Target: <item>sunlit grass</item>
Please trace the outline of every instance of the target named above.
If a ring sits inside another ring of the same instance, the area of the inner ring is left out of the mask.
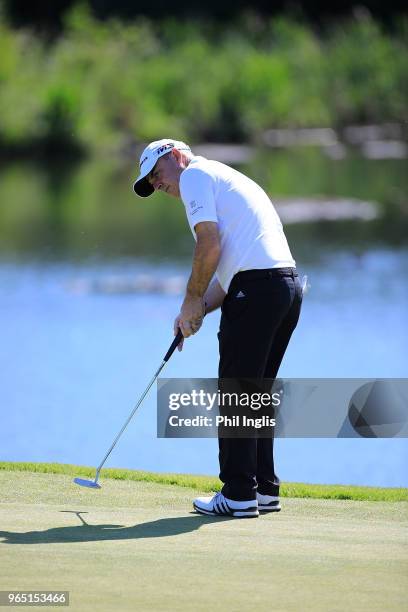
[[[322,485],[302,483],[283,483],[281,487],[281,497],[327,499],[373,501],[408,501],[408,488],[387,488],[341,485]],[[201,491],[208,492],[219,490],[221,486],[220,481],[215,477],[186,474],[171,474],[112,468],[105,468],[102,473],[102,478],[108,478],[116,480],[147,482],[185,487]],[[0,470],[9,471],[22,471],[38,473],[65,474],[73,477],[78,476],[94,478],[95,474],[95,468],[55,463],[0,462]]]

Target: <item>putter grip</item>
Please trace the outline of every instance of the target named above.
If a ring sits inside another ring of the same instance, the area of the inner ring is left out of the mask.
[[[167,362],[183,338],[183,335],[180,329],[179,330],[172,343],[163,360],[165,362]]]

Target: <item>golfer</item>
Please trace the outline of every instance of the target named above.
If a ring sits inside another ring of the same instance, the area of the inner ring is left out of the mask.
[[[133,186],[135,193],[142,197],[150,196],[154,191],[162,191],[183,201],[190,227],[196,242],[191,273],[180,312],[175,321],[175,334],[180,327],[185,339],[198,332],[206,314],[220,307],[222,312],[219,333],[219,379],[275,379],[300,313],[302,292],[295,266],[280,220],[269,198],[260,186],[243,174],[222,163],[194,155],[187,144],[169,138],[149,143],[140,157],[140,173]],[[219,438],[220,479],[223,483],[222,491],[211,497],[199,497],[192,502],[196,511],[204,514],[239,517],[257,517],[260,511],[279,511],[279,479],[274,471],[273,436],[268,438]]]

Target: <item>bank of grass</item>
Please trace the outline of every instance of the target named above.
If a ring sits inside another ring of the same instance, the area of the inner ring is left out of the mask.
[[[391,502],[408,501],[408,488],[387,488],[339,485],[321,485],[301,483],[283,483],[281,487],[281,497],[348,500],[369,501],[387,501]],[[102,477],[118,480],[140,481],[185,487],[205,492],[219,490],[221,485],[219,480],[213,477],[184,474],[171,474],[112,468],[103,469]],[[95,468],[55,463],[5,462],[0,462],[0,470],[40,473],[63,474],[71,477],[80,476],[94,478],[95,474]]]
[[[124,149],[132,142],[149,140],[168,134],[191,140],[237,140],[256,141],[264,130],[273,127],[341,126],[350,122],[406,121],[408,89],[406,66],[408,62],[407,18],[398,19],[392,33],[386,32],[368,14],[340,22],[317,33],[310,25],[282,17],[269,20],[246,16],[237,22],[224,25],[190,21],[150,21],[142,18],[128,23],[115,20],[97,21],[84,6],[78,6],[67,15],[63,33],[54,41],[45,40],[28,30],[16,30],[0,20],[0,145],[7,149],[35,148],[45,144],[66,150],[69,146],[92,151]]]

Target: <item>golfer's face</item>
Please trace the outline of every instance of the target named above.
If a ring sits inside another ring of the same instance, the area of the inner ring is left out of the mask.
[[[182,169],[179,164],[178,161],[173,152],[164,156],[159,159],[148,176],[149,181],[156,191],[163,191],[169,195],[175,197],[180,197],[179,184],[179,179]]]

